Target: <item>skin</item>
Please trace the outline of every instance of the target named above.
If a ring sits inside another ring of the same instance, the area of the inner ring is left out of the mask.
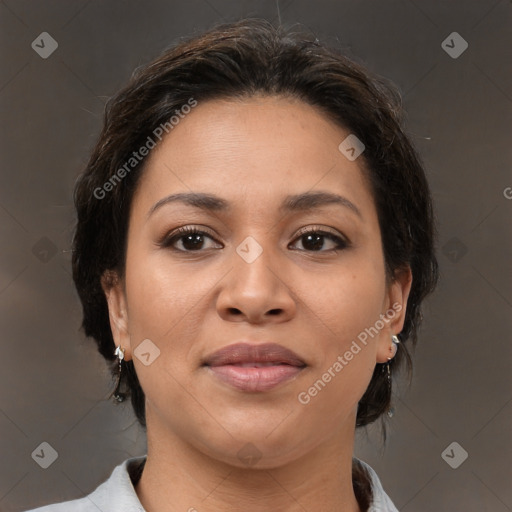
[[[198,104],[150,154],[131,206],[125,275],[111,288],[104,284],[115,343],[126,349],[125,358],[133,361],[146,397],[148,459],[136,492],[148,512],[240,510],[241,502],[245,511],[333,511],[360,512],[352,487],[352,462],[357,404],[369,384],[375,365],[391,358],[391,336],[402,330],[412,277],[409,269],[402,270],[391,283],[387,283],[377,214],[369,185],[361,171],[362,157],[350,162],[337,147],[350,134],[313,107],[291,98],[257,96],[247,100],[214,100]],[[240,340],[277,342],[295,352],[309,365],[296,377],[265,393],[242,392],[218,380],[200,363],[207,354]],[[298,393],[308,390],[351,345],[358,335],[396,304],[402,308],[306,406],[297,401]],[[286,214],[277,209],[286,195],[321,190],[342,195],[359,208],[360,216],[346,206],[334,205]],[[208,212],[178,202],[165,205],[146,218],[153,204],[172,193],[193,191],[214,194],[230,202],[230,212]],[[184,225],[210,230],[197,249],[183,237],[174,240],[174,248],[158,246],[158,240]],[[334,252],[337,242],[325,237],[316,246],[296,233],[302,227],[329,231],[350,243]],[[249,264],[235,250],[248,235],[255,239],[264,252]],[[158,347],[161,355],[146,367],[133,352],[145,338]],[[252,466],[236,454],[251,442],[261,458]]]

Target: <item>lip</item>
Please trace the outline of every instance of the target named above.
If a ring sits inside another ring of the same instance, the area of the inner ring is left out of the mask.
[[[254,344],[242,342],[226,346],[210,355],[205,360],[203,364],[210,372],[222,381],[240,390],[256,392],[267,391],[279,385],[296,377],[307,365],[295,352],[275,343]]]

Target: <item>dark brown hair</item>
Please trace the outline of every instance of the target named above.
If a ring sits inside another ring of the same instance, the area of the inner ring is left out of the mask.
[[[328,117],[357,136],[365,145],[361,168],[370,183],[378,214],[388,279],[392,279],[398,269],[410,266],[413,278],[403,330],[399,335],[400,343],[396,356],[389,364],[393,373],[405,364],[410,378],[412,366],[407,346],[416,343],[423,299],[436,287],[438,269],[434,246],[435,229],[431,195],[420,159],[402,128],[402,112],[400,95],[394,86],[336,50],[318,42],[314,35],[274,26],[265,20],[247,19],[233,23],[217,26],[205,33],[185,40],[165,51],[152,62],[136,70],[128,84],[106,103],[103,128],[86,168],[77,180],[74,197],[77,214],[77,223],[73,241],[73,278],[83,306],[83,328],[86,335],[94,338],[102,355],[112,363],[112,372],[116,371],[114,351],[115,347],[110,327],[107,302],[101,286],[101,275],[109,269],[124,277],[128,222],[131,201],[146,159],[142,160],[100,198],[98,192],[148,139],[157,127],[165,123],[192,98],[199,103],[210,99],[247,98],[257,94],[291,96],[318,108]],[[357,426],[367,425],[383,415],[390,406],[391,392],[383,365],[377,364],[368,388],[358,405]],[[138,420],[145,427],[144,396],[131,360],[123,363],[123,391],[129,395]],[[368,494],[359,489],[358,496]]]

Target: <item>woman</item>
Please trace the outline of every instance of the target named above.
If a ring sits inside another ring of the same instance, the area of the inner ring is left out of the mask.
[[[393,88],[352,61],[303,34],[295,34],[261,20],[244,20],[184,41],[136,71],[129,84],[108,102],[102,133],[74,193],[78,217],[73,246],[73,276],[83,307],[83,329],[94,339],[118,378],[114,395],[119,402],[130,396],[137,419],[147,430],[148,456],[130,458],[115,468],[110,478],[85,498],[36,509],[41,512],[145,510],[149,512],[188,511],[397,511],[371,467],[353,456],[355,429],[373,422],[390,410],[392,376],[402,365],[411,366],[407,345],[416,342],[421,302],[435,287],[437,276],[431,196],[420,160],[400,125],[400,100]]]

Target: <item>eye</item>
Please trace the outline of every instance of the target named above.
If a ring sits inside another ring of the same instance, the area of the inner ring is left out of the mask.
[[[202,249],[208,249],[205,243],[205,239],[215,240],[212,233],[193,226],[186,226],[179,228],[158,242],[158,245],[163,248],[170,248],[177,251],[186,252],[201,252]],[[304,240],[302,242],[304,249],[298,249],[310,252],[328,252],[349,247],[349,242],[337,235],[324,229],[316,227],[300,229],[298,237],[294,240]],[[330,249],[322,250],[327,239],[333,245]],[[181,248],[175,246],[177,242],[181,243]],[[216,248],[214,246],[209,248]]]
[[[311,228],[304,228],[300,230],[299,237],[295,240],[303,240],[303,250],[310,252],[326,252],[335,251],[338,249],[345,249],[349,244],[348,242],[339,236],[331,232],[316,227]],[[321,250],[325,243],[326,238],[335,246],[333,248],[325,250]]]
[[[206,231],[201,230],[193,226],[187,226],[177,229],[158,243],[159,246],[165,248],[171,248],[177,251],[186,252],[200,252],[204,247],[204,237],[214,241],[212,234]],[[175,247],[175,242],[181,242],[183,249]]]

